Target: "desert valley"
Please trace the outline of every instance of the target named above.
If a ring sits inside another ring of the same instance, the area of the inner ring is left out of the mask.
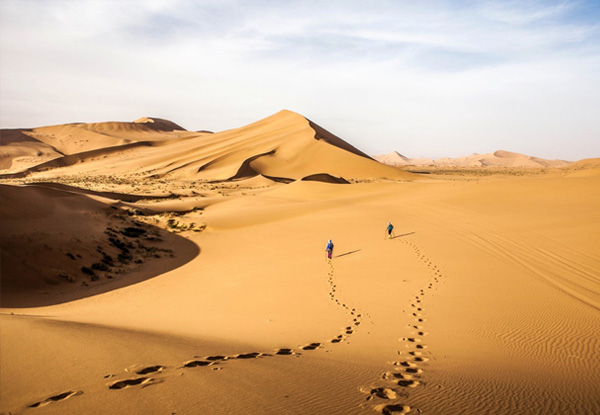
[[[600,158],[576,161],[546,160],[503,150],[455,159],[411,159],[395,153],[375,158],[299,114],[285,110],[254,123],[222,132],[188,131],[173,122],[157,118],[141,118],[134,122],[77,123],[27,129],[1,130],[0,154],[1,313],[0,318],[0,414],[391,414],[600,414]],[[331,261],[324,250],[329,239],[335,244]],[[390,238],[385,231],[389,222],[395,226]]]

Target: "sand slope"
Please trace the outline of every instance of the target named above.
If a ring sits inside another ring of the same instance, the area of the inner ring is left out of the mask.
[[[189,261],[198,252],[197,248],[186,240],[140,222],[129,216],[127,208],[120,208],[118,202],[105,198],[117,196],[109,193],[99,194],[93,198],[94,192],[83,192],[67,186],[34,186],[20,187],[0,185],[1,288],[0,299],[3,306],[28,306],[69,301],[122,287],[150,277]],[[178,255],[174,254],[173,247],[177,247]]]
[[[64,154],[52,146],[36,139],[31,136],[31,130],[11,130],[5,129],[0,131],[0,171],[5,170],[17,170],[42,163],[42,162],[62,156]]]

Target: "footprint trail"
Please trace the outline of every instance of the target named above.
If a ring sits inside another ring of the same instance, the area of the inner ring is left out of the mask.
[[[422,342],[427,334],[424,325],[427,321],[424,300],[429,292],[444,278],[442,271],[423,251],[419,246],[403,239],[398,240],[411,250],[423,267],[427,268],[430,277],[422,289],[411,297],[411,314],[413,322],[409,326],[409,335],[398,339],[403,343],[403,347],[396,352],[405,359],[390,363],[392,368],[383,374],[377,385],[364,391],[368,394],[367,401],[375,403],[374,410],[385,415],[396,415],[409,413],[413,408],[406,404],[410,397],[410,391],[420,387],[425,387],[426,383],[423,379],[423,373],[431,356],[427,345]],[[422,413],[421,409],[417,408],[417,412]]]
[[[117,391],[130,388],[143,388],[164,382],[171,376],[179,375],[184,371],[221,370],[224,365],[232,364],[236,360],[246,360],[270,358],[281,356],[294,356],[300,358],[303,352],[310,352],[325,348],[327,343],[335,344],[343,342],[353,335],[362,322],[362,314],[338,298],[337,291],[337,286],[334,280],[334,267],[330,260],[329,265],[329,278],[330,290],[329,295],[332,301],[347,311],[351,319],[347,325],[339,330],[339,334],[334,336],[328,341],[310,342],[295,348],[283,347],[275,350],[271,353],[256,351],[229,356],[225,355],[195,356],[191,359],[182,362],[181,366],[171,368],[158,364],[147,365],[134,365],[124,369],[124,371],[137,376],[114,379],[106,385],[108,389]],[[29,408],[38,408],[56,402],[63,401],[73,396],[83,394],[82,390],[75,390],[62,393],[28,405]],[[104,379],[120,378],[120,376],[111,373],[104,376]]]

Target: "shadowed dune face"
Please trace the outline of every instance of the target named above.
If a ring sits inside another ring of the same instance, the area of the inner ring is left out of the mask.
[[[48,160],[62,156],[63,154],[51,145],[42,142],[36,139],[31,136],[31,130],[25,129],[16,129],[14,130],[4,129],[0,131],[0,170],[5,170],[22,166],[32,166]]]
[[[79,154],[95,150],[121,146],[142,141],[149,142],[188,136],[198,134],[187,131],[173,122],[161,119],[144,117],[133,122],[78,123],[25,129],[0,129],[1,144],[0,151],[0,170],[19,170],[37,166],[50,160]],[[69,164],[69,158],[64,161],[50,167],[59,167]],[[80,156],[77,161],[85,158]]]
[[[340,177],[337,177],[324,173],[320,174],[315,174],[302,178],[303,181],[317,181],[325,183],[342,184],[348,184],[350,183],[346,180]]]
[[[199,254],[199,248],[191,241],[141,222],[128,215],[127,211],[90,198],[86,195],[39,186],[19,187],[0,185],[1,289],[0,300],[3,307],[26,307],[56,304],[90,296],[136,283],[161,274],[184,264]]]

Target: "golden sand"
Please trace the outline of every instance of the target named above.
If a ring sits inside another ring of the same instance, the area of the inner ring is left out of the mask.
[[[383,165],[297,114],[285,111],[248,126],[218,133],[191,132],[165,120],[56,126],[3,132],[0,210],[2,245],[0,375],[0,413],[80,414],[87,413],[158,414],[449,414],[600,414],[600,159],[592,159],[545,171],[493,174],[477,169],[419,175]],[[331,238],[335,245],[332,261],[326,259],[325,244]],[[395,224],[393,239],[386,237],[387,222]]]

